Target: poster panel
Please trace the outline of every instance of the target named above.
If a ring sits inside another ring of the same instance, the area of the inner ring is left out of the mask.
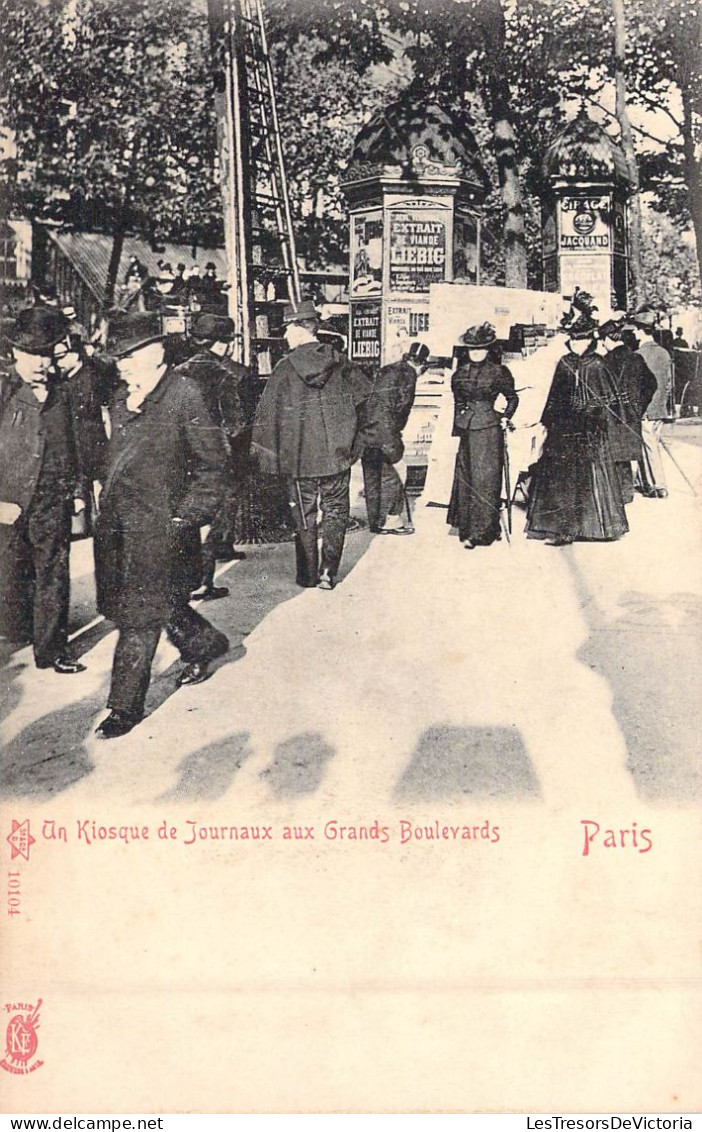
[[[608,252],[611,246],[610,233],[611,199],[608,194],[586,197],[574,196],[565,196],[560,201],[560,233],[559,246],[561,251],[579,254],[590,254],[596,252]]]
[[[351,304],[350,327],[350,356],[352,360],[363,362],[375,362],[380,359],[381,345],[381,307],[380,302],[355,302]]]
[[[447,247],[447,234],[450,212],[437,209],[396,207],[389,212],[389,290],[395,293],[427,293],[431,284],[444,281],[446,277]]]
[[[360,296],[380,294],[382,287],[383,223],[381,209],[371,212],[353,216],[351,227],[351,296]]]

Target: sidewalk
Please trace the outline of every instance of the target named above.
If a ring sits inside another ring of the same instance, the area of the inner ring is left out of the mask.
[[[159,647],[144,722],[125,738],[104,743],[93,732],[103,714],[116,633],[100,622],[77,639],[88,672],[72,679],[34,669],[28,649],[16,653],[4,671],[2,792],[43,799],[68,790],[75,799],[116,796],[123,802],[235,798],[249,806],[264,806],[271,798],[361,805],[364,799],[453,802],[467,796],[544,801],[688,797],[696,786],[693,717],[698,706],[694,675],[698,662],[699,502],[672,468],[668,501],[636,499],[628,510],[631,532],[618,543],[551,548],[523,538],[523,512],[515,508],[513,539],[468,554],[445,524],[445,509],[430,505],[446,475],[446,456],[436,444],[442,475],[430,471],[413,538],[374,537],[362,530],[350,533],[340,583],[334,592],[299,591],[293,583],[292,544],[249,548],[246,562],[232,564],[219,576],[231,595],[203,609],[231,638],[231,651],[205,685],[175,690],[177,652],[164,638]],[[89,542],[74,546],[74,607],[85,625],[92,598]],[[674,454],[692,481],[700,484],[702,454],[696,446],[674,441]]]

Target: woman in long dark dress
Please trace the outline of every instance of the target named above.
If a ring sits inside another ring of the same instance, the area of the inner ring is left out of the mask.
[[[577,540],[611,540],[620,538],[628,529],[621,489],[608,439],[608,414],[617,411],[617,393],[604,360],[595,351],[597,324],[588,313],[583,313],[569,329],[568,353],[558,361],[542,418],[547,434],[542,454],[536,468],[529,501],[526,529],[528,537],[546,540],[549,545],[562,546]]]
[[[495,340],[495,330],[488,322],[467,331],[463,339],[468,348],[468,361],[454,372],[452,383],[455,405],[453,435],[460,437],[447,523],[458,528],[460,540],[467,549],[489,545],[500,537],[500,506],[504,452],[503,429],[516,410],[518,401],[512,376],[508,368],[489,359],[489,347]],[[501,393],[507,402],[503,415],[494,408],[495,401]]]

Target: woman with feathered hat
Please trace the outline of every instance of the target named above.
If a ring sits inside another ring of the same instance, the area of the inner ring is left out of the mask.
[[[590,309],[586,309],[567,327],[569,352],[558,361],[542,417],[547,433],[542,454],[536,468],[529,501],[526,529],[528,537],[546,540],[549,545],[562,546],[577,540],[612,540],[621,537],[628,529],[621,489],[609,441],[609,419],[618,410],[618,396],[604,359],[595,352],[598,324]]]
[[[470,328],[462,338],[468,349],[468,361],[455,371],[451,382],[455,405],[453,435],[460,437],[447,522],[458,529],[461,542],[466,549],[489,545],[500,537],[500,508],[504,450],[503,431],[519,405],[513,378],[508,368],[493,361],[489,355],[489,349],[496,339],[495,328],[488,322]],[[500,393],[508,402],[502,414],[494,406]]]

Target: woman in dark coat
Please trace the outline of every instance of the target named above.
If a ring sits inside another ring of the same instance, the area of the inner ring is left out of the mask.
[[[500,537],[500,507],[504,452],[503,430],[517,409],[518,401],[512,376],[508,368],[490,360],[489,347],[495,340],[495,330],[488,322],[467,331],[463,338],[468,348],[468,362],[457,369],[451,379],[455,403],[453,435],[460,437],[447,523],[458,528],[460,539],[466,549],[489,545]],[[503,415],[493,407],[499,394],[504,396],[507,402]]]
[[[542,454],[536,469],[529,501],[526,530],[528,537],[546,540],[549,545],[563,546],[576,540],[610,540],[620,538],[628,529],[621,489],[610,446],[609,413],[617,411],[617,393],[603,357],[595,353],[597,322],[585,311],[569,329],[568,354],[559,359],[542,417],[547,433]]]

